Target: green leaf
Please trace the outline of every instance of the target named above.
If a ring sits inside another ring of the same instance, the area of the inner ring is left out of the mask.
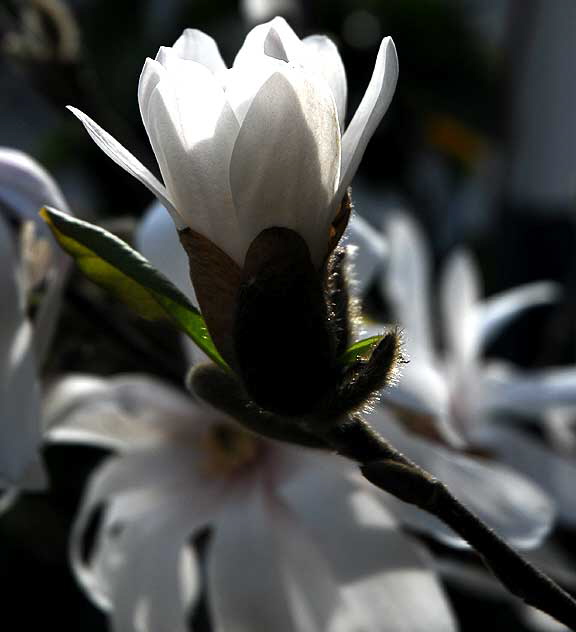
[[[384,337],[385,333],[381,335],[375,335],[357,342],[350,346],[338,359],[339,363],[345,366],[357,360],[369,358],[373,350]]]
[[[178,289],[165,277],[152,267],[146,259],[120,239],[101,228],[46,206],[40,211],[40,215],[48,225],[61,247],[73,257],[80,270],[90,279],[115,295],[143,317],[152,320],[167,319],[187,335],[217,364],[224,368],[229,368],[213,343],[202,315]]]

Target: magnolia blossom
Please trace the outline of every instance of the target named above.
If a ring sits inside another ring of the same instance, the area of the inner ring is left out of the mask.
[[[138,93],[141,114],[164,181],[164,186],[116,141],[86,115],[71,107],[95,141],[112,159],[145,184],[168,209],[178,229],[188,227],[211,241],[241,266],[248,247],[257,235],[270,226],[291,228],[304,238],[317,265],[327,255],[330,229],[345,192],[352,179],[369,140],[388,107],[396,85],[398,66],[394,45],[390,37],[382,40],[371,82],[351,122],[344,132],[347,84],[343,65],[335,45],[325,36],[313,36],[300,40],[283,19],[278,18],[252,29],[231,66],[228,70],[213,39],[199,30],[187,29],[172,47],[161,47],[155,59],[147,59],[140,78]]]
[[[347,87],[343,66],[334,43],[318,35],[301,41],[279,17],[250,31],[231,68],[227,69],[213,40],[198,30],[186,30],[172,48],[162,47],[155,60],[147,60],[141,75],[138,94],[142,118],[162,173],[164,186],[112,138],[85,115],[73,109],[97,144],[113,159],[149,186],[172,216],[189,259],[190,274],[202,316],[216,350],[258,407],[284,415],[309,414],[334,400],[347,378],[340,369],[339,356],[348,346],[350,328],[344,300],[338,301],[346,287],[344,255],[337,247],[353,210],[347,190],[371,135],[389,106],[397,78],[397,59],[392,41],[388,37],[382,42],[371,82],[359,107],[342,136]],[[335,313],[346,325],[337,328],[328,315]],[[387,367],[382,368],[382,379],[386,378]]]
[[[48,235],[37,214],[42,205],[49,204],[67,210],[66,202],[53,179],[39,164],[23,153],[9,148],[0,148],[0,198],[3,208],[0,219],[0,315],[2,326],[0,333],[0,487],[14,491],[19,488],[38,489],[45,485],[45,477],[38,450],[42,440],[40,413],[40,392],[36,369],[49,344],[58,312],[60,290],[65,277],[66,265],[62,256],[49,257],[49,247],[41,238]],[[27,317],[28,290],[40,279],[45,283],[46,288],[34,322]],[[18,244],[18,234],[9,227],[7,216],[24,225],[23,235],[27,237]]]
[[[210,529],[204,559],[209,615],[215,630],[314,632],[456,630],[455,624],[440,586],[421,548],[398,528],[377,490],[366,489],[355,476],[352,464],[323,453],[272,442],[249,433],[221,413],[200,406],[184,394],[149,377],[128,375],[107,379],[78,375],[64,378],[47,397],[45,413],[52,441],[83,442],[117,450],[120,455],[110,458],[93,474],[73,531],[72,556],[76,575],[91,598],[110,613],[112,629],[124,632],[175,632],[187,630],[186,616],[200,594],[200,563],[190,545],[193,537]],[[105,507],[91,554],[84,555],[86,533],[97,508]]]
[[[550,302],[558,297],[558,287],[548,282],[532,283],[481,301],[478,274],[470,256],[464,252],[458,252],[448,261],[440,286],[441,323],[445,347],[444,353],[439,353],[434,343],[430,314],[428,253],[417,227],[405,216],[397,215],[388,222],[389,262],[383,288],[405,333],[405,344],[409,362],[403,368],[402,377],[398,384],[383,393],[382,402],[408,429],[424,437],[434,438],[435,444],[420,438],[422,464],[435,452],[443,452],[445,461],[458,457],[440,446],[439,441],[455,448],[470,447],[481,448],[531,478],[550,492],[550,477],[567,476],[570,470],[561,468],[544,455],[545,449],[505,422],[512,413],[535,413],[559,404],[573,403],[576,396],[576,372],[572,367],[527,374],[516,371],[500,363],[482,361],[481,351],[512,318],[527,308]],[[490,463],[493,473],[492,487],[510,490],[516,509],[523,504],[527,511],[519,512],[490,498],[491,492],[484,491],[487,504],[492,504],[494,512],[503,516],[509,511],[510,526],[527,545],[539,540],[550,525],[551,505],[538,487],[516,475],[517,482],[512,486],[513,472]],[[450,487],[454,478],[437,473]]]
[[[486,464],[462,454],[457,456],[438,445],[433,445],[401,430],[391,415],[379,406],[369,415],[369,422],[398,448],[449,485],[450,489],[485,521],[505,537],[519,546],[534,545],[546,535],[552,522],[552,507],[548,497],[521,477],[495,463]],[[170,220],[159,204],[150,207],[137,227],[135,241],[138,248],[150,262],[191,298],[195,298],[188,274],[186,257],[178,245]],[[358,249],[355,271],[358,282],[357,291],[361,292],[372,275],[382,271],[383,253],[386,246],[381,234],[375,233],[354,215],[345,236],[349,245]],[[464,547],[463,541],[438,520],[425,513],[387,496],[386,505],[407,525],[453,546]],[[185,337],[184,342],[191,364],[204,362],[208,359]]]

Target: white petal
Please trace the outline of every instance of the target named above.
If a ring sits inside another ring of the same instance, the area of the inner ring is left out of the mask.
[[[147,208],[137,226],[134,237],[137,248],[155,268],[163,274],[181,291],[186,294],[193,304],[198,304],[190,278],[188,258],[180,243],[178,235],[167,211],[159,202],[154,202]]]
[[[480,280],[475,266],[469,253],[465,251],[459,251],[450,257],[441,280],[441,296],[442,320],[444,339],[448,352],[457,364],[467,364],[476,357],[478,347],[477,342],[478,328],[476,307],[480,297]]]
[[[36,363],[32,347],[32,330],[24,311],[23,298],[17,276],[17,267],[18,263],[12,243],[13,237],[0,215],[0,294],[3,298],[0,302],[0,321],[2,325],[0,333],[0,487],[19,486],[31,466],[38,462],[38,450],[41,440],[40,403],[40,395],[36,372]]]
[[[419,357],[430,363],[433,356],[433,343],[430,316],[431,312],[429,291],[431,268],[429,253],[422,234],[418,226],[408,215],[397,213],[386,220],[386,234],[389,246],[389,260],[387,269],[382,279],[382,293],[392,304],[394,318],[403,328],[409,353],[414,357]]]
[[[551,616],[537,609],[524,604],[520,604],[519,609],[521,617],[527,628],[536,632],[567,632],[568,629],[560,622]]]
[[[382,394],[382,401],[419,413],[441,417],[449,413],[449,394],[445,378],[442,373],[432,366],[421,361],[416,358],[407,362],[401,369],[400,377],[397,383],[384,390]]]
[[[128,630],[147,632],[186,630],[186,619],[189,608],[197,596],[199,584],[195,559],[189,547],[190,539],[197,530],[207,527],[218,504],[219,498],[211,498],[198,487],[184,485],[178,494],[152,496],[108,495],[99,493],[97,488],[107,486],[106,475],[108,471],[106,467],[93,478],[87,499],[83,503],[73,530],[71,548],[73,567],[82,586],[98,606],[111,611],[113,629],[124,632]],[[98,529],[92,553],[88,559],[83,559],[81,552],[86,531],[97,505],[97,498],[109,501]]]
[[[543,417],[543,429],[546,439],[557,453],[572,457],[576,454],[576,434],[574,430],[576,423],[576,406],[568,406],[554,407],[546,411]]]
[[[572,405],[576,404],[576,366],[551,368],[537,371],[516,371],[507,366],[495,364],[485,368],[483,379],[486,396],[485,403],[486,408],[492,410],[507,410],[532,416],[549,408],[557,406]]]
[[[148,129],[148,118],[150,97],[158,84],[163,78],[166,78],[166,70],[159,61],[146,58],[139,80],[138,89],[138,99],[140,112],[143,123],[146,129]]]
[[[55,442],[85,443],[111,449],[129,449],[144,441],[153,441],[183,426],[187,426],[203,413],[190,398],[173,388],[145,375],[123,375],[108,379],[82,374],[72,374],[57,381],[45,396],[43,415],[49,439]]]
[[[301,72],[287,68],[283,73],[277,72],[266,82],[254,99],[242,126],[233,152],[230,174],[233,197],[243,235],[245,249],[264,228],[276,226],[291,228],[305,238],[310,248],[314,262],[319,265],[326,253],[330,220],[329,206],[338,176],[340,157],[340,139],[334,102],[327,88],[322,84],[313,82]]]
[[[273,29],[277,34],[281,42],[283,48],[289,61],[295,61],[301,56],[302,44],[300,40],[285,20],[281,17],[277,17],[272,20],[264,24],[258,25],[251,30],[248,34],[234,61],[234,67],[245,66],[249,66],[258,61],[261,56],[265,54],[265,43],[269,33]]]
[[[506,428],[500,423],[490,424],[483,436],[483,444],[502,462],[525,475],[546,490],[556,502],[560,519],[571,525],[576,525],[576,496],[574,492],[574,483],[576,479],[576,462],[565,457],[555,454],[552,449],[523,432],[512,427]]]
[[[56,182],[42,166],[29,156],[20,151],[0,146],[0,200],[9,210],[14,212],[22,219],[31,219],[39,226],[45,226],[38,216],[39,209],[46,205],[52,206],[64,212],[69,212],[69,208],[63,195]]]
[[[181,36],[177,39],[172,48],[179,57],[201,63],[215,74],[222,71],[226,70],[226,66],[221,56],[217,45],[212,37],[199,30],[189,28],[184,30]]]
[[[127,150],[89,117],[76,108],[69,106],[67,107],[83,124],[88,133],[94,141],[116,164],[120,166],[146,186],[164,205],[169,211],[178,228],[182,228],[184,224],[169,198],[165,188],[155,176]]]
[[[52,206],[64,212],[71,212],[63,195],[56,182],[45,169],[29,156],[17,150],[6,148],[0,148],[0,201],[7,207],[8,211],[16,214],[20,220],[32,220],[38,233],[46,236],[49,232],[47,225],[39,218],[38,211],[45,205]],[[33,345],[39,363],[41,364],[50,345],[59,312],[61,292],[71,266],[70,258],[58,249],[53,254],[50,267],[45,272],[46,290],[36,314]]]
[[[160,81],[150,96],[147,130],[169,192],[179,213],[188,225],[221,247],[233,257],[237,257],[237,252],[226,248],[235,246],[234,240],[230,243],[230,235],[237,233],[237,225],[228,184],[230,158],[238,130],[238,124],[231,108],[226,101],[223,90],[209,70],[195,62],[183,60],[171,55],[167,66],[167,78]]]
[[[359,630],[364,632],[447,631],[455,629],[455,624],[447,601],[431,567],[431,562],[420,547],[403,533],[392,516],[377,498],[381,494],[376,491],[359,489],[355,482],[345,480],[332,471],[311,471],[307,475],[293,481],[284,492],[291,505],[296,508],[305,526],[318,542],[343,589],[342,598],[335,622],[342,625],[342,631]]]
[[[183,537],[208,524],[217,510],[225,491],[220,481],[207,478],[200,473],[196,463],[191,463],[189,458],[194,456],[193,451],[170,443],[109,460],[96,471],[86,492],[73,529],[71,541],[71,558],[73,568],[81,584],[88,594],[100,607],[109,608],[115,605],[113,593],[116,586],[115,572],[122,560],[115,549],[130,545],[131,537],[130,530],[149,525],[154,529],[160,530],[169,522],[176,526],[181,525]],[[83,554],[85,534],[96,511],[102,504],[111,502],[98,538],[95,560],[86,560]],[[125,529],[129,529],[126,538],[122,538]]]
[[[314,35],[305,38],[302,42],[304,46],[305,56],[305,67],[318,73],[326,80],[332,91],[336,104],[341,131],[343,134],[345,120],[347,96],[347,83],[344,65],[336,46],[328,37],[321,35]]]
[[[115,575],[112,597],[113,603],[111,618],[112,629],[121,632],[188,632],[187,620],[190,607],[196,599],[200,590],[200,577],[195,555],[190,548],[189,540],[200,525],[188,520],[186,515],[176,509],[174,515],[152,513],[143,520],[133,524],[120,537],[125,545],[119,550],[123,560]]]
[[[511,320],[521,314],[524,310],[541,305],[545,305],[558,299],[560,294],[560,287],[552,282],[538,282],[524,285],[502,292],[483,301],[478,307],[479,313],[478,317],[479,323],[479,343],[483,348],[490,343]]]
[[[376,277],[382,270],[387,257],[388,249],[387,243],[383,235],[376,230],[358,214],[354,213],[345,232],[343,242],[348,247],[351,254],[353,277],[358,294],[362,295],[369,287]]]
[[[259,59],[252,64],[249,69],[242,67],[234,67],[227,71],[221,78],[225,86],[225,92],[226,98],[233,110],[239,124],[242,125],[246,115],[255,97],[266,81],[276,72],[281,71],[285,68],[285,64],[270,56],[266,56]]]
[[[529,548],[538,545],[549,532],[554,518],[554,507],[548,495],[536,485],[505,467],[492,462],[487,463],[441,448],[434,444],[404,432],[378,408],[367,420],[398,449],[446,484],[449,490],[465,505],[474,512],[489,526],[508,541],[519,547]],[[428,533],[453,546],[465,546],[464,542],[437,519],[418,509],[389,497],[394,509],[404,522]]]
[[[335,199],[335,206],[339,204],[347,188],[350,184],[356,172],[368,143],[374,132],[387,110],[395,90],[398,76],[398,61],[395,47],[391,38],[387,37],[382,41],[377,57],[373,74],[364,96],[343,136],[342,143],[342,168],[340,178],[340,183]]]
[[[451,395],[448,383],[444,375],[431,365],[424,362],[415,357],[402,366],[398,382],[383,390],[381,394],[381,404],[388,407],[397,414],[402,423],[412,428],[416,433],[425,435],[431,433],[440,437],[448,444],[456,448],[461,448],[467,443],[460,430],[454,426],[451,408]]]
[[[334,615],[338,596],[336,586],[321,555],[289,508],[271,491],[267,491],[257,484],[239,494],[234,502],[229,503],[219,517],[209,552],[208,567],[208,598],[216,629],[238,632],[263,632],[271,630],[282,632],[322,632],[330,629],[330,619]]]
[[[42,365],[51,345],[59,316],[62,302],[62,293],[73,268],[73,261],[67,254],[59,250],[54,253],[52,266],[46,273],[46,288],[35,318],[33,337],[33,345],[38,364]]]

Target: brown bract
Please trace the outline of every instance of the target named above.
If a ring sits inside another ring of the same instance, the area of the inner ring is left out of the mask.
[[[337,246],[353,209],[348,191],[327,237],[328,254],[320,270],[315,266],[307,243],[301,235],[289,228],[273,227],[263,230],[250,244],[242,268],[207,238],[188,228],[180,232],[180,239],[189,257],[191,277],[204,318],[216,346],[239,380],[248,400],[252,400],[260,410],[287,417],[313,415],[317,418],[339,417],[361,407],[390,379],[399,360],[399,339],[396,333],[389,333],[373,352],[372,358],[344,367],[339,358],[351,342],[354,328],[354,303],[350,299],[347,280],[346,250]]]
[[[240,286],[242,273],[241,269],[227,254],[205,237],[189,228],[179,231],[180,240],[188,256],[191,278],[201,310],[211,336],[221,355],[232,368],[236,369],[236,363],[232,335],[238,290]]]
[[[346,192],[330,228],[329,240],[328,257],[330,256],[338,244],[349,222],[353,207],[350,190],[350,187]]]

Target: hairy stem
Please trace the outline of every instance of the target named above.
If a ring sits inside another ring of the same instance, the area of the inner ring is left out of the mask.
[[[363,476],[374,485],[398,498],[430,513],[440,519],[471,545],[481,557],[486,565],[507,589],[526,603],[545,612],[570,628],[576,631],[576,601],[552,580],[522,557],[474,514],[460,503],[440,481],[408,459],[382,438],[361,418],[353,416],[349,421],[336,427],[325,427],[318,434],[339,453],[358,462]]]

